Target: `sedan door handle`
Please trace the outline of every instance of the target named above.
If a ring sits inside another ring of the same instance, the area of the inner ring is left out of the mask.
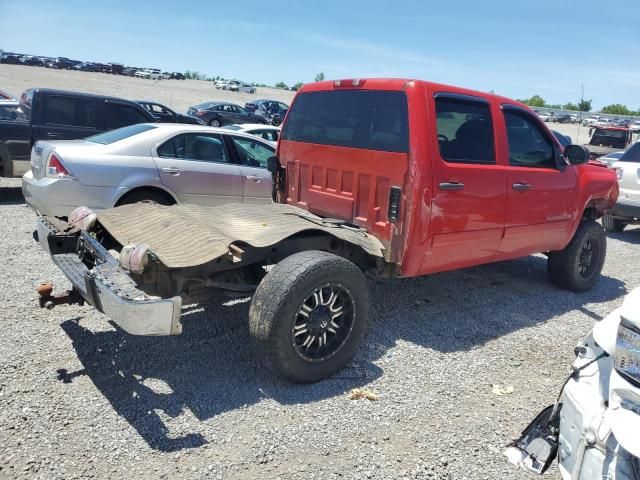
[[[442,190],[461,190],[465,188],[465,187],[464,183],[456,182],[443,182],[439,184],[439,188]]]
[[[263,179],[263,177],[259,176],[251,175],[247,175],[246,179],[251,180],[257,183],[261,182]]]
[[[520,191],[524,191],[528,190],[532,188],[532,185],[527,183],[514,183],[512,186],[513,190]]]
[[[175,167],[163,167],[161,170],[166,173],[169,173],[173,175],[178,175],[183,171],[179,168]]]

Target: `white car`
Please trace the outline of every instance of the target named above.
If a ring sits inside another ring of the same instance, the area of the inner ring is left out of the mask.
[[[630,124],[628,128],[634,133],[640,133],[640,120],[636,120]]]
[[[569,114],[570,118],[570,122],[573,123],[579,123],[580,119],[578,115],[576,114]]]
[[[134,76],[140,78],[150,79],[155,80],[160,80],[164,77],[163,76],[160,70],[156,69],[144,69],[135,72]]]
[[[222,128],[245,133],[260,137],[270,143],[275,149],[280,133],[281,129],[279,126],[275,126],[260,124],[237,124],[233,125],[227,125]]]
[[[239,91],[252,94],[255,94],[256,90],[256,87],[253,86],[248,84],[242,84],[238,86],[239,90]]]
[[[66,217],[79,205],[98,210],[141,201],[149,201],[161,204],[187,203],[211,206],[233,203],[271,203],[271,174],[266,168],[268,159],[275,154],[275,147],[265,140],[246,133],[197,125],[159,123],[155,124],[138,124],[99,134],[82,140],[39,142],[33,147],[31,155],[31,170],[23,176],[22,188],[26,203],[41,214]]]
[[[640,477],[640,288],[635,288],[625,299],[623,305],[598,322],[585,340],[574,349],[576,357],[569,377],[566,381],[556,404],[543,410],[506,452],[508,459],[527,470],[540,474],[557,458],[562,480],[589,480],[593,479],[636,480]]]
[[[594,126],[598,120],[599,120],[600,116],[594,115],[592,116],[590,116],[584,119],[582,123],[585,126]]]
[[[611,119],[605,117],[601,117],[595,122],[594,126],[598,127],[603,126],[608,126],[612,123]]]
[[[551,118],[549,114],[540,112],[538,112],[538,115],[540,119],[544,122],[549,122]]]

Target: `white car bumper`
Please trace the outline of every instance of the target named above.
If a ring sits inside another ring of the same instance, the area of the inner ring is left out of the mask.
[[[33,177],[32,171],[28,171],[22,178],[22,192],[27,204],[39,213],[52,216],[65,217],[69,215],[74,208],[84,205],[94,210],[99,210],[113,207],[117,199],[123,194],[125,190],[117,187],[105,187],[87,186],[74,179],[44,177],[38,180]]]

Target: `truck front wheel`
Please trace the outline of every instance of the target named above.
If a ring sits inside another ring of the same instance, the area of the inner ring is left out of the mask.
[[[575,292],[583,292],[592,288],[598,279],[604,264],[606,253],[606,235],[602,226],[593,220],[582,220],[571,242],[561,251],[549,252],[547,268],[550,279],[558,287]]]
[[[341,257],[322,251],[308,251],[291,255],[273,267],[259,285],[253,297],[249,313],[249,327],[254,348],[263,364],[271,370],[294,382],[301,383],[311,383],[332,376],[350,362],[365,332],[368,314],[368,294],[365,277],[356,265]]]

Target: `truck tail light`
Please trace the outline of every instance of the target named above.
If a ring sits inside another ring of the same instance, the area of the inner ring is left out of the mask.
[[[340,80],[335,80],[334,83],[334,87],[339,87],[348,88],[359,87],[363,86],[364,82],[364,80],[360,79],[342,79]]]
[[[389,203],[388,212],[388,217],[389,221],[398,221],[400,213],[401,193],[401,189],[395,186],[390,189]]]
[[[47,169],[47,176],[52,177],[56,177],[60,178],[69,176],[70,172],[64,166],[61,161],[55,154],[51,154],[48,162]]]

